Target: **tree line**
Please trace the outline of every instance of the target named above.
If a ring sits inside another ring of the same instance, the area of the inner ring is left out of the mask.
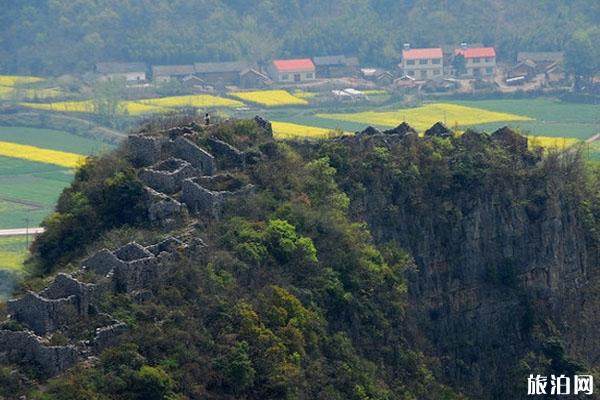
[[[51,75],[89,70],[97,61],[142,61],[155,64],[188,63],[197,61],[266,60],[277,57],[314,56],[330,54],[357,55],[365,65],[393,66],[398,62],[403,43],[409,42],[415,46],[434,46],[459,43],[464,41],[496,46],[500,59],[513,60],[518,51],[567,50],[572,42],[579,39],[580,33],[598,24],[600,20],[600,4],[584,0],[538,0],[534,6],[527,0],[457,0],[453,1],[415,0],[318,0],[307,2],[296,0],[269,1],[213,0],[187,0],[165,1],[141,0],[34,0],[30,1],[6,0],[0,18],[0,72]],[[579,57],[588,56],[580,53],[573,53]]]

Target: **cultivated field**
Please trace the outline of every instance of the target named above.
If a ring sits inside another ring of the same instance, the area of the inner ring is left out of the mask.
[[[0,156],[22,159],[37,162],[56,165],[69,168],[74,168],[81,164],[85,156],[78,154],[40,148],[38,147],[26,145],[0,141]]]
[[[317,127],[284,122],[272,121],[272,127],[275,138],[283,140],[286,139],[296,139],[300,138],[321,139],[334,137],[343,134],[343,132],[330,129],[321,128]]]
[[[274,107],[296,105],[308,105],[308,101],[303,98],[290,94],[287,90],[263,90],[261,91],[235,92],[228,93],[232,96],[236,97],[245,101],[269,107]]]
[[[243,103],[239,102],[239,101],[211,95],[191,95],[187,96],[177,96],[153,99],[141,100],[136,102],[148,105],[162,107],[187,107],[200,108],[223,107],[234,108],[243,106]]]
[[[35,83],[43,81],[45,79],[41,78],[32,76],[27,76],[5,75],[0,75],[0,86],[7,86],[11,87],[17,85]]]
[[[393,111],[367,111],[355,113],[323,114],[315,114],[320,118],[362,123],[366,125],[374,125],[391,127],[396,126],[401,122],[405,121],[416,129],[422,131],[427,129],[439,121],[445,122],[448,126],[456,129],[464,127],[485,123],[495,122],[524,121],[533,119],[523,115],[512,114],[486,110],[484,109],[454,104],[442,103],[434,103],[414,108],[401,109]]]
[[[90,113],[95,113],[95,104],[91,101],[67,101],[65,102],[39,103],[29,103],[25,102],[19,104],[25,107],[40,110],[62,112]]]
[[[84,138],[60,131],[18,127],[0,127],[0,152],[6,152],[10,149],[10,157],[0,156],[0,229],[25,227],[28,218],[30,226],[37,226],[45,216],[52,212],[59,195],[63,188],[70,184],[73,178],[73,167],[82,154],[97,154],[113,147],[98,141]],[[31,161],[35,159],[46,162]]]
[[[21,236],[16,237],[0,237],[0,270],[6,270],[17,271],[21,269],[27,255],[26,243],[27,239]]]
[[[537,135],[563,137],[570,137],[582,139],[587,139],[600,131],[600,105],[567,103],[554,99],[540,98],[536,99],[500,100],[486,100],[451,102],[459,105],[478,108],[500,112],[524,115],[532,119],[528,121],[511,121],[510,125],[532,134]],[[495,123],[489,124],[482,121],[475,125],[490,132],[498,128],[499,124]]]

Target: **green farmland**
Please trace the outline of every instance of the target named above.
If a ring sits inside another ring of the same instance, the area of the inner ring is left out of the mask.
[[[584,140],[600,131],[600,105],[567,103],[554,99],[537,99],[499,100],[451,101],[451,103],[484,109],[492,111],[519,114],[533,118],[533,121],[514,121],[509,123],[510,126],[517,127],[524,131],[535,135],[561,137],[571,137]],[[499,127],[499,123],[477,125],[477,127],[489,131]]]
[[[0,229],[17,228],[28,226],[38,226],[45,217],[53,211],[56,202],[63,189],[70,184],[73,178],[74,170],[54,165],[31,161],[24,159],[0,156]],[[57,150],[82,154],[98,154],[112,147],[99,141],[85,138],[56,130],[15,127],[0,127],[0,141],[34,146],[46,149]]]

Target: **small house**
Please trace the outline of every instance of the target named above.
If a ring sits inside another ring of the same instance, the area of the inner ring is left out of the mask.
[[[564,56],[564,52],[519,52],[517,56],[517,63],[521,63],[526,61],[532,63],[536,66],[536,74],[544,73],[548,68],[558,63],[562,63]]]
[[[193,75],[189,75],[184,77],[181,81],[183,85],[187,88],[196,89],[204,89],[206,85],[206,83],[204,80]]]
[[[530,60],[526,59],[526,60],[520,62],[513,67],[509,69],[507,74],[507,78],[511,78],[523,76],[527,80],[532,79],[536,74],[536,70],[537,66],[536,63]]]
[[[138,62],[102,62],[95,65],[95,72],[100,75],[102,80],[114,81],[115,80],[123,80],[129,83],[134,82],[145,82],[147,79],[147,68],[146,64]]]
[[[240,73],[240,88],[263,88],[270,85],[273,81],[267,76],[253,68],[249,68],[244,70]]]
[[[343,55],[336,55],[332,56],[326,56],[314,57],[313,60],[316,70],[316,76],[320,78],[336,78],[356,76],[359,74],[359,62],[357,57],[347,57]]]
[[[464,57],[465,63],[465,75],[469,77],[482,78],[493,78],[496,71],[496,53],[494,47],[468,47],[464,43],[461,48],[455,49],[455,57],[460,56]]]
[[[194,74],[205,81],[209,84],[232,85],[239,85],[241,72],[247,69],[254,68],[254,66],[245,62],[233,61],[235,62],[198,63],[194,63]]]
[[[152,67],[152,77],[153,81],[158,82],[164,82],[177,79],[178,80],[182,80],[184,77],[189,76],[194,74],[194,65],[158,65]]]
[[[269,72],[271,76],[276,82],[285,83],[312,81],[316,78],[316,67],[311,59],[305,58],[307,59],[287,59],[273,60],[269,68]]]

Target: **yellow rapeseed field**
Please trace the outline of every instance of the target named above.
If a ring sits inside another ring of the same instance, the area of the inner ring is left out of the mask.
[[[33,146],[0,141],[0,156],[3,156],[56,165],[64,167],[73,168],[79,165],[85,158],[85,156],[78,154],[40,148]]]
[[[234,108],[243,106],[243,103],[239,102],[240,101],[225,98],[211,95],[190,95],[186,96],[177,96],[153,99],[139,100],[138,102],[149,105],[163,107],[192,107],[196,108],[219,107],[229,107]]]
[[[328,138],[341,135],[342,132],[330,129],[284,122],[272,121],[272,126],[275,138],[278,139],[291,139],[302,138],[317,139]]]
[[[293,94],[293,96],[303,99],[308,99],[313,98],[317,96],[317,93],[313,92],[301,91],[295,91]]]
[[[44,110],[64,112],[72,112],[89,113],[93,113],[95,109],[93,101],[70,101],[64,102],[42,103],[18,103],[22,106],[35,109]]]
[[[144,114],[149,113],[161,113],[170,112],[171,110],[167,108],[157,106],[133,101],[128,101],[120,103],[122,108],[127,114],[135,116]]]
[[[270,107],[273,106],[300,105],[306,105],[309,103],[305,99],[295,96],[284,90],[265,90],[261,91],[235,92],[228,93],[231,95],[246,101],[259,104]]]
[[[355,122],[367,125],[393,126],[397,126],[400,122],[405,121],[416,129],[422,131],[427,129],[435,123],[439,121],[446,122],[449,127],[453,128],[457,126],[466,126],[493,122],[518,121],[533,120],[530,117],[490,111],[482,109],[451,104],[443,103],[435,103],[418,107],[385,112],[369,111],[356,113],[340,114],[317,114],[317,117],[329,119]]]
[[[542,147],[546,149],[555,149],[564,150],[568,148],[581,142],[580,140],[575,138],[559,137],[535,136],[528,136],[528,144],[529,148],[536,147]]]
[[[0,86],[14,86],[19,84],[23,84],[34,83],[43,81],[43,79],[38,77],[30,76],[3,75],[0,75]]]

